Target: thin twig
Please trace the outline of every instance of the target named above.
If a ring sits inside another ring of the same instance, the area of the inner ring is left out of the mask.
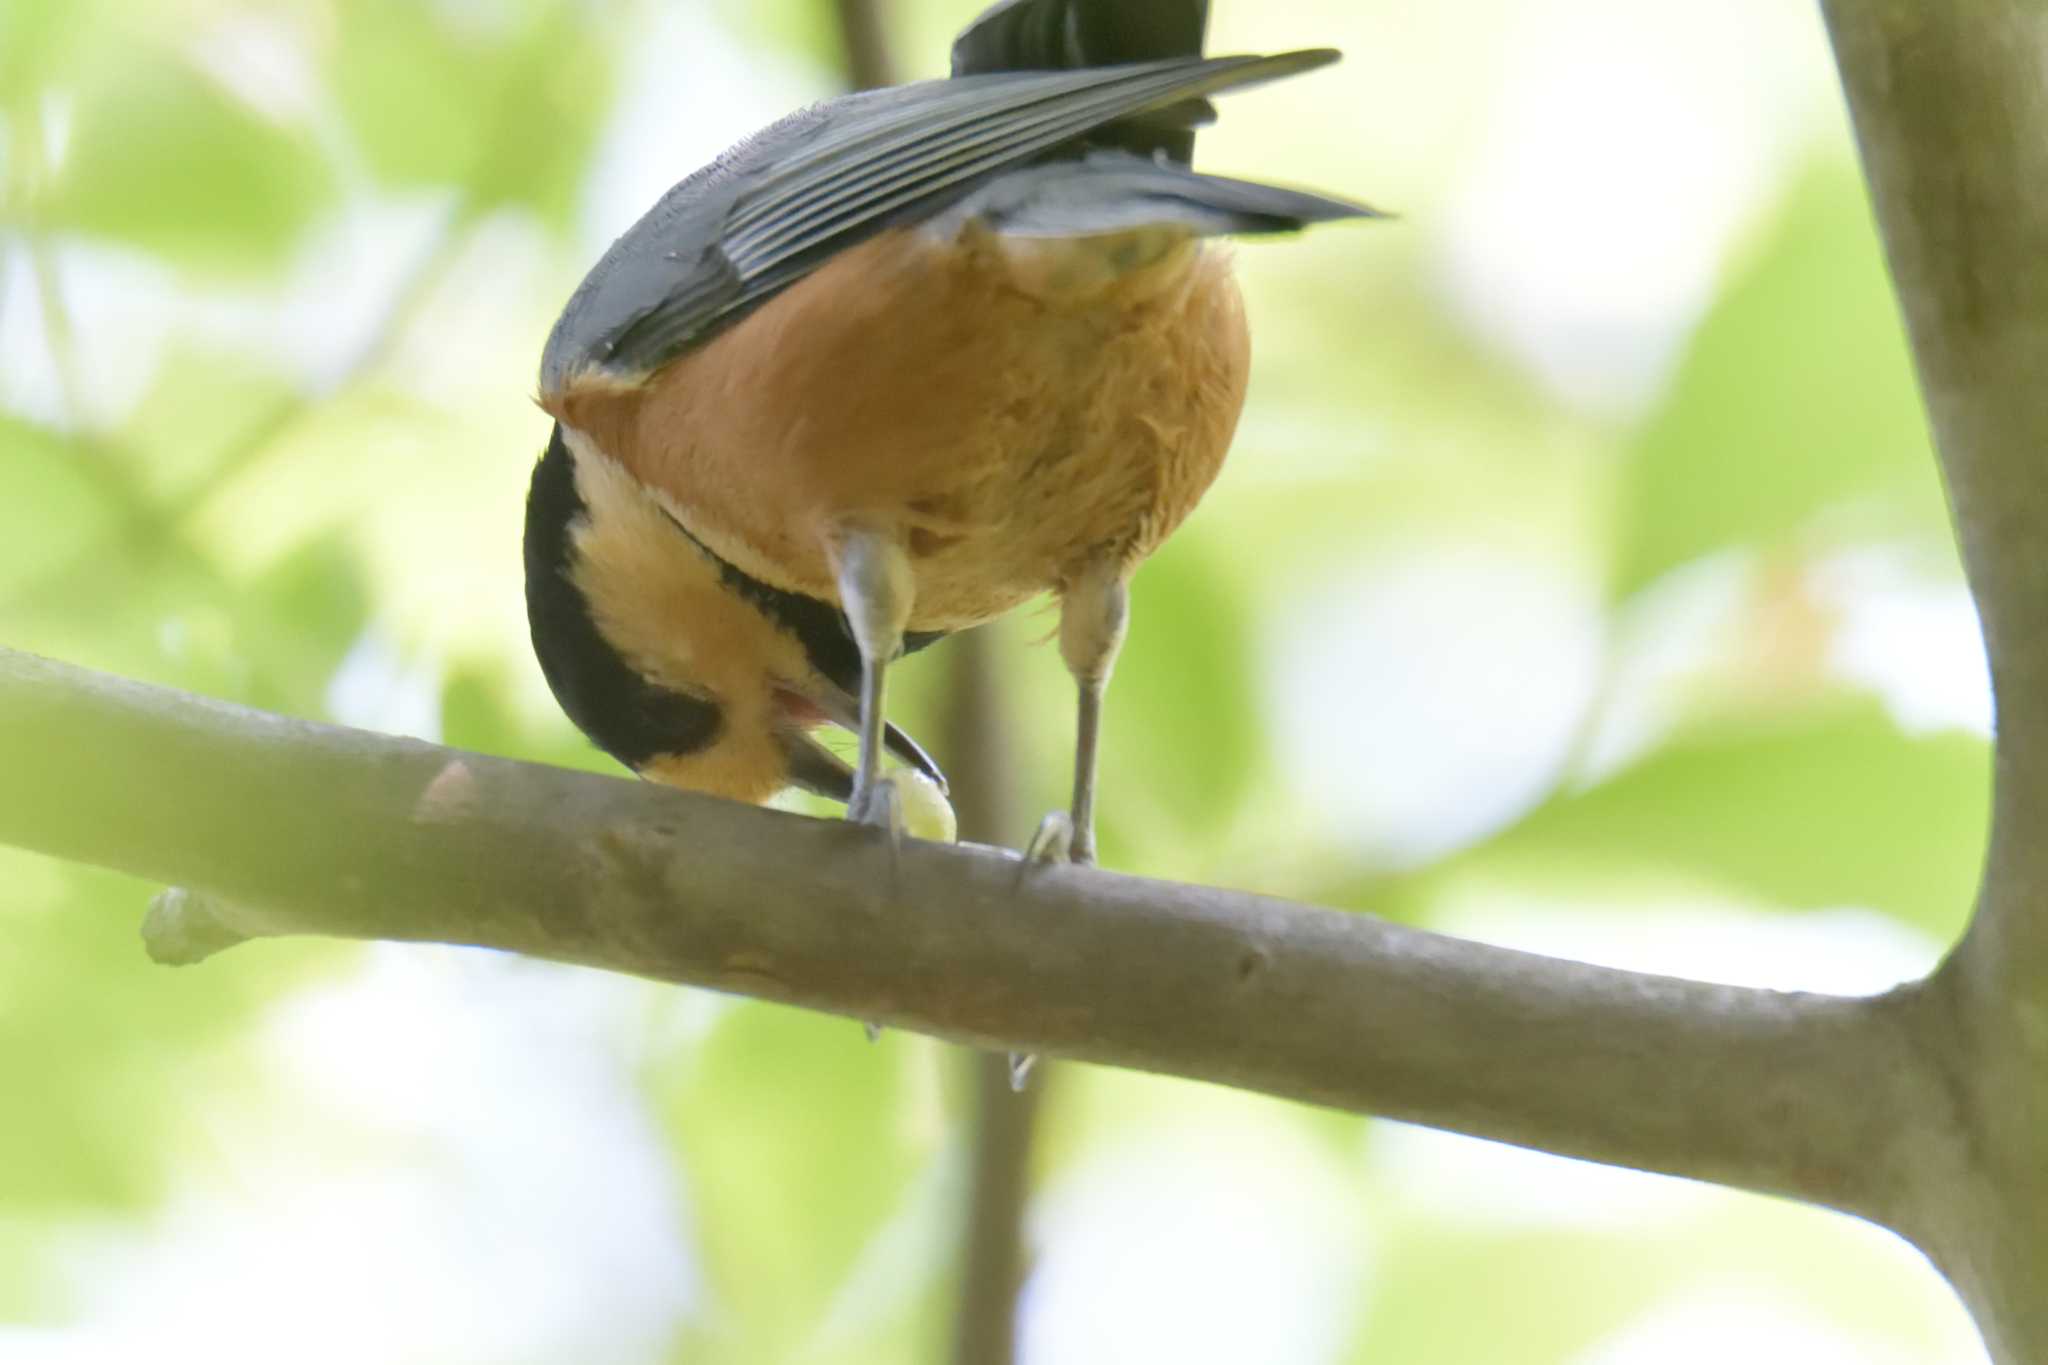
[[[846,70],[851,88],[857,91],[895,84],[894,65],[888,40],[888,25],[883,12],[887,0],[833,0],[838,19]]]
[[[1030,1172],[1039,1114],[1056,1070],[1042,1064],[1034,1070],[1030,1086],[1015,1091],[1007,1057],[982,1053],[973,1066],[975,1114],[972,1142],[971,1196],[965,1228],[964,1249],[952,1358],[954,1365],[1009,1365],[1015,1358],[1018,1298],[1030,1266],[1022,1227],[1031,1196]]]
[[[1005,1054],[968,1053],[974,1106],[970,1188],[961,1232],[963,1249],[952,1358],[957,1365],[1008,1365],[1014,1356],[1016,1305],[1027,1265],[1022,1226],[1029,1199],[1029,1170],[1038,1116],[1053,1067],[1038,1066],[1028,1087],[1013,1089],[1010,1060]],[[998,650],[1000,628],[984,626],[948,642],[949,678],[945,753],[962,839],[997,846],[1014,841],[1023,827],[1018,807],[1011,703]]]

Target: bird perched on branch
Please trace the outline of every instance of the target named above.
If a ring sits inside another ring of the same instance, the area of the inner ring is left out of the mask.
[[[1185,519],[1220,469],[1243,403],[1248,369],[1247,327],[1228,258],[1205,238],[1287,232],[1372,211],[1337,199],[1192,171],[1193,128],[1214,118],[1209,96],[1327,65],[1335,51],[1203,58],[1207,0],[1002,0],[956,40],[950,78],[846,96],[799,111],[746,139],[676,186],[606,252],[570,300],[545,347],[538,399],[557,425],[533,477],[524,536],[533,645],[555,697],[596,744],[647,778],[754,803],[793,785],[849,802],[849,818],[893,825],[900,815],[883,750],[942,784],[934,762],[884,715],[886,669],[896,657],[1051,592],[1060,602],[1059,649],[1080,690],[1074,793],[1064,839],[1077,861],[1092,859],[1096,749],[1104,687],[1125,631],[1130,575]],[[811,734],[830,722],[860,737],[852,769]]]

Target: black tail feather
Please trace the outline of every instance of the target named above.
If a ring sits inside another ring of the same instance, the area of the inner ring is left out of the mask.
[[[1209,0],[1002,0],[978,17],[954,42],[951,73],[956,76],[1008,71],[1073,69],[1201,55],[1206,32]],[[1214,112],[1204,99],[1165,110],[1106,129],[1089,139],[1090,145],[1122,149],[1146,156],[1161,154],[1184,165],[1191,159],[1195,127],[1212,121]]]

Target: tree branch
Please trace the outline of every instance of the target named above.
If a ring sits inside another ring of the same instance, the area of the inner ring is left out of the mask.
[[[1963,943],[1933,983],[1928,1055],[1945,1080],[1965,1162],[1913,1210],[1913,1234],[1956,1283],[2001,1362],[2048,1360],[2048,1101],[2041,1082],[2048,1059],[2048,845],[2039,836],[2048,811],[2048,476],[2048,155],[2048,7],[2039,0],[1827,0],[1824,8],[1943,465],[1965,566],[1983,624],[1998,708],[1993,829],[1978,912]]]
[[[0,840],[221,897],[218,926],[244,938],[295,933],[473,944],[770,999],[924,1031],[992,1050],[1020,1049],[1194,1078],[1511,1141],[1566,1154],[1792,1196],[1884,1220],[1914,1179],[1922,1123],[1941,1096],[1905,1031],[1919,1009],[1914,991],[1858,1000],[1707,985],[1554,960],[1258,896],[1057,866],[1023,873],[1013,854],[906,841],[897,857],[874,831],[617,780],[507,761],[268,715],[0,650]],[[158,939],[181,927],[160,912]]]
[[[1826,11],[1885,243],[1937,441],[1970,583],[1982,618],[1999,706],[1996,854],[2003,880],[2024,872],[2029,893],[2041,888],[2048,850],[2035,835],[2048,798],[2048,642],[2041,610],[2048,597],[2048,482],[2041,459],[2048,445],[2048,208],[2048,81],[2048,7],[2035,0],[1951,0],[1936,7],[1894,0],[1831,0]],[[2027,912],[2017,916],[1987,915],[1977,931],[2003,938],[2002,952],[2020,955],[2029,994],[2048,990],[2048,921]]]
[[[972,1145],[971,1188],[951,1358],[955,1365],[1009,1365],[1016,1357],[1018,1300],[1031,1263],[1022,1230],[1031,1195],[1030,1169],[1039,1113],[1052,1078],[1051,1068],[1040,1065],[1027,1088],[1014,1091],[1007,1056],[990,1053],[976,1055],[972,1071],[975,1099]]]
[[[895,80],[893,64],[887,39],[887,25],[882,13],[885,0],[834,0],[844,52],[843,62],[852,89],[863,90],[892,84]]]

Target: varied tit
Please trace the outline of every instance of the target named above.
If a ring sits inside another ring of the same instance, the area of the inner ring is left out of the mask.
[[[568,715],[596,744],[647,778],[754,803],[793,785],[848,802],[850,819],[893,823],[900,814],[881,751],[939,780],[932,759],[883,716],[885,669],[893,659],[1050,592],[1060,603],[1059,649],[1080,690],[1070,852],[1088,861],[1102,695],[1125,630],[1130,575],[1185,519],[1220,469],[1245,397],[1249,338],[1229,258],[1204,240],[1372,215],[1360,204],[1192,171],[1193,128],[1214,117],[1207,96],[1332,63],[1332,50],[1203,59],[1208,0],[1003,0],[957,39],[950,78],[842,97],[797,112],[745,140],[673,188],[605,254],[572,297],[545,347],[538,399],[557,425],[533,477],[524,539],[532,639],[548,682]],[[829,722],[859,734],[854,769],[811,736]]]

